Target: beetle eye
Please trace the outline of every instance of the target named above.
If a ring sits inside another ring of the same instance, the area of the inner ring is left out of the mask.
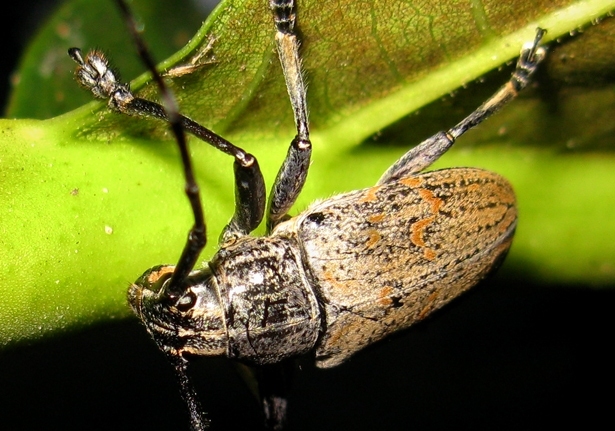
[[[196,303],[196,297],[195,293],[189,290],[180,298],[179,298],[175,305],[180,312],[185,312],[193,308]]]

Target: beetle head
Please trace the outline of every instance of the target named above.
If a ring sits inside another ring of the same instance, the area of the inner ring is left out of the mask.
[[[175,267],[171,265],[160,265],[147,270],[129,289],[128,300],[132,309],[145,325],[149,333],[164,352],[171,355],[193,354],[206,356],[223,355],[227,353],[228,337],[222,308],[215,279],[209,269],[194,270],[187,279],[185,288],[179,297],[169,294],[167,288]]]

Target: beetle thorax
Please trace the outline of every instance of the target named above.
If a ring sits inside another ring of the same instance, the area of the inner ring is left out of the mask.
[[[284,358],[304,353],[312,349],[317,341],[321,325],[319,307],[314,293],[304,271],[299,250],[293,241],[285,238],[265,237],[244,237],[229,245],[224,245],[209,264],[218,284],[222,305],[225,311],[229,342],[228,356],[261,364],[276,362]]]

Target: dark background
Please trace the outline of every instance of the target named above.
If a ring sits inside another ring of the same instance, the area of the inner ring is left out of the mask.
[[[291,398],[289,429],[314,430],[538,430],[565,426],[591,429],[612,421],[613,355],[612,351],[614,290],[597,290],[581,286],[534,286],[513,268],[506,269],[416,327],[367,349],[344,365],[331,370],[316,370],[307,357],[300,361]],[[9,430],[57,429],[70,430],[188,429],[187,420],[170,367],[135,320],[106,324],[81,332],[0,352],[0,428]],[[214,423],[214,429],[258,429],[260,409],[228,360],[205,359],[196,361],[192,369],[201,399]],[[0,98],[4,105],[9,78],[29,37],[58,1],[30,1],[17,3],[0,15],[3,37]]]
[[[612,291],[533,286],[525,282],[506,282],[511,273],[501,272],[496,279],[483,283],[424,322],[361,353],[343,365],[330,370],[317,370],[306,357],[300,361],[290,399],[290,430],[543,430],[567,426],[594,429],[611,422],[613,377],[612,356]],[[169,365],[135,320],[96,327],[80,333],[0,353],[0,416],[10,430],[56,429],[71,430],[151,430],[188,429],[187,418]],[[258,429],[261,421],[257,404],[227,359],[207,358],[196,361],[191,368],[202,402],[218,430]]]
[[[14,2],[3,5],[0,15],[0,27],[2,34],[2,40],[0,62],[0,105],[3,109],[6,104],[6,99],[10,90],[10,76],[17,67],[19,59],[21,53],[36,30],[53,11],[56,6],[62,3],[61,0],[26,0],[28,1]]]

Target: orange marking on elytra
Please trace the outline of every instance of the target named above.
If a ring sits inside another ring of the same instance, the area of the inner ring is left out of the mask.
[[[359,203],[372,202],[377,200],[377,193],[380,189],[383,186],[375,186],[365,190],[364,196],[360,199],[358,201]]]
[[[423,252],[426,259],[431,261],[436,258],[436,254],[434,250],[426,246],[423,235],[425,228],[435,220],[434,216],[428,218],[420,220],[416,222],[411,225],[411,239],[412,243],[419,247],[423,247],[424,248]]]
[[[347,285],[338,281],[336,277],[332,274],[334,273],[328,269],[323,272],[323,277],[324,281],[330,284],[336,289],[337,289],[341,292],[343,292],[347,289]]]
[[[367,220],[371,223],[377,223],[383,220],[386,216],[384,213],[380,213],[380,214],[368,216]]]
[[[423,232],[426,226],[433,222],[434,217],[431,217],[417,221],[411,225],[411,240],[414,245],[421,247],[425,247],[425,244],[423,236]]]
[[[436,254],[434,250],[430,248],[425,248],[424,251],[424,257],[428,260],[432,261],[436,258]]]
[[[443,203],[442,199],[435,197],[432,191],[422,188],[418,190],[419,195],[426,201],[431,204],[431,211],[434,215],[438,212]]]
[[[426,304],[419,313],[418,316],[418,320],[421,320],[429,314],[435,307],[435,303],[439,296],[438,291],[433,291],[426,300],[425,302]]]
[[[375,246],[380,240],[381,239],[381,235],[377,231],[373,229],[369,229],[367,232],[369,236],[369,238],[366,244],[366,248],[371,248]]]
[[[390,306],[393,302],[391,298],[392,294],[394,293],[394,289],[390,286],[386,286],[380,290],[378,294],[378,302],[381,306],[386,307]]]
[[[469,192],[473,192],[480,191],[481,187],[479,184],[475,183],[474,183],[467,186],[466,185],[466,190]]]
[[[415,188],[421,185],[423,181],[422,180],[421,178],[417,177],[405,177],[405,178],[398,179],[400,183],[405,185],[410,188]]]

